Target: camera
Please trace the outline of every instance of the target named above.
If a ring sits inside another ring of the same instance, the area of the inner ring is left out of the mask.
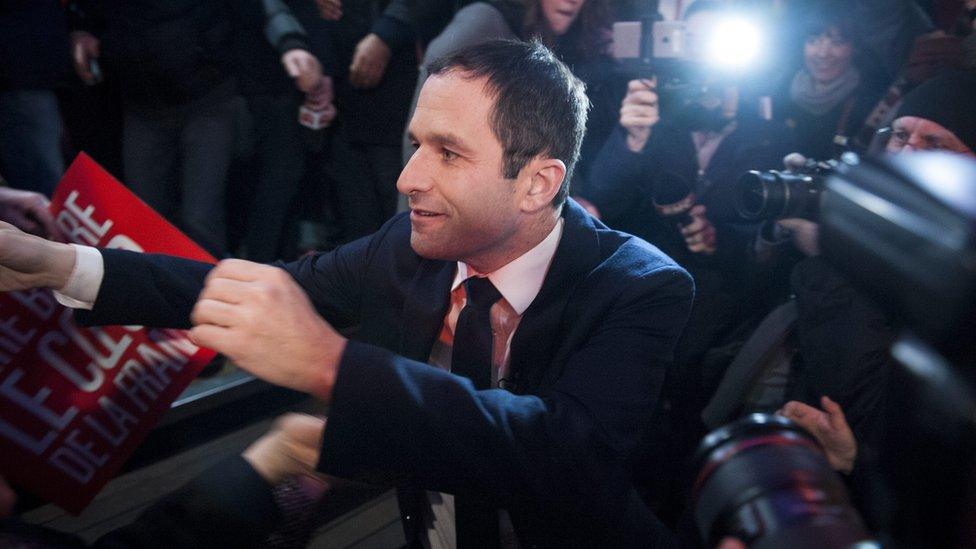
[[[860,163],[857,154],[848,152],[842,155],[839,160],[818,161],[810,159],[797,169],[786,171],[771,170],[763,172],[752,170],[740,176],[737,182],[734,196],[736,213],[743,219],[747,221],[774,220],[788,218],[802,218],[815,221],[819,218],[821,198],[827,177],[842,166],[852,166]]]
[[[762,18],[756,13],[723,9],[719,18],[706,29],[692,25],[679,18],[680,13],[663,9],[669,6],[648,0],[625,11],[627,20],[615,22],[612,31],[611,52],[622,72],[641,78],[657,77],[657,91],[664,102],[686,103],[694,100],[722,82],[734,81],[746,74],[754,74],[760,65],[763,46]]]
[[[683,21],[662,21],[649,17],[645,17],[638,21],[622,21],[614,23],[612,33],[611,52],[623,73],[641,78],[649,78],[653,76],[657,77],[657,90],[664,98],[666,102],[674,98],[681,98],[693,96],[693,90],[699,88],[703,72],[696,62],[692,62],[689,48],[687,26]]]
[[[752,414],[712,432],[702,441],[694,458],[694,469],[697,473],[692,490],[696,522],[703,539],[713,548],[726,536],[735,537],[753,548],[778,548],[819,549],[849,546],[869,538],[857,512],[849,502],[845,489],[838,476],[831,468],[814,438],[801,428],[782,417],[764,414]]]
[[[976,528],[976,285],[976,161],[958,154],[919,152],[883,158],[848,157],[829,173],[808,177],[818,183],[821,257],[886,311],[902,332],[889,351],[896,364],[883,401],[881,438],[853,471],[858,477],[858,502],[872,517],[887,548],[972,547]],[[693,500],[696,524],[707,542],[716,543],[728,535],[752,547],[815,547],[825,549],[864,546],[864,530],[833,473],[808,436],[783,418],[752,415],[706,436],[696,455]],[[751,179],[769,186],[786,185],[771,177]]]

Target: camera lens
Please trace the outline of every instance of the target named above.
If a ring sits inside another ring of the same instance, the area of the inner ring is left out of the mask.
[[[738,538],[753,548],[785,547],[819,549],[849,546],[867,538],[860,518],[849,502],[839,477],[830,467],[814,439],[799,427],[782,417],[763,414],[753,414],[708,434],[700,445],[695,457],[696,475],[692,491],[695,519],[703,538],[713,546],[726,536]]]
[[[741,175],[736,183],[735,206],[738,215],[743,219],[749,221],[795,217],[815,219],[819,210],[819,203],[822,184],[820,176],[774,171],[761,172],[753,170]]]
[[[754,221],[770,217],[770,210],[783,202],[783,184],[778,184],[776,172],[761,172],[753,170],[741,175],[737,183],[736,202],[735,206],[739,216],[746,220]]]

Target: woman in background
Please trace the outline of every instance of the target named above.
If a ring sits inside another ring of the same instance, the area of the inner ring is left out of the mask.
[[[795,132],[798,151],[808,158],[823,160],[836,157],[839,153],[854,146],[854,140],[888,82],[880,65],[870,60],[868,51],[858,41],[855,23],[843,1],[831,0],[811,9],[804,19],[802,67],[781,87],[779,104],[783,105],[782,118]]]

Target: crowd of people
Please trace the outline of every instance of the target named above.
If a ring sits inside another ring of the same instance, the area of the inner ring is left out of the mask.
[[[749,219],[737,207],[742,173],[775,170],[796,173],[846,152],[887,156],[934,149],[976,158],[976,2],[694,0],[679,10],[689,48],[680,66],[653,63],[634,73],[613,58],[613,22],[643,14],[644,3],[601,0],[505,0],[413,2],[409,0],[273,0],[230,2],[73,0],[69,2],[16,0],[0,6],[0,174],[12,189],[0,188],[0,217],[21,230],[59,240],[43,206],[73,152],[86,150],[145,201],[220,259],[218,267],[63,246],[3,227],[0,250],[21,248],[50,261],[16,263],[25,254],[3,255],[3,291],[35,286],[39,268],[82,264],[75,254],[96,254],[95,286],[69,298],[86,303],[77,318],[90,324],[158,324],[192,329],[194,341],[221,352],[256,376],[331,402],[330,419],[288,417],[239,459],[160,504],[169,512],[220,482],[241,484],[223,496],[261,502],[206,533],[207,525],[140,522],[103,540],[104,545],[218,542],[223,534],[243,544],[257,544],[278,514],[260,483],[310,471],[398,487],[407,543],[434,546],[588,546],[698,545],[686,508],[690,457],[705,432],[752,411],[777,412],[809,430],[848,485],[869,527],[883,528],[884,516],[868,499],[884,420],[891,345],[900,320],[862,295],[820,256],[816,214]],[[773,32],[764,50],[776,56],[757,73],[732,73],[705,62],[706,44],[727,17],[761,16]],[[299,239],[299,217],[327,228],[318,239]],[[50,288],[62,291],[79,274],[59,267]],[[124,272],[146,272],[145,280],[121,277]],[[398,215],[398,191],[410,213]],[[323,128],[299,120],[310,112]],[[0,513],[8,492],[0,483]]]

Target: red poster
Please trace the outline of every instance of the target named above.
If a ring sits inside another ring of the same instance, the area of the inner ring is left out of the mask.
[[[214,356],[213,351],[195,346],[182,331],[117,326],[98,328],[79,328],[73,321],[72,310],[61,307],[48,289],[0,294],[0,473],[15,484],[77,515],[116,473],[170,405]],[[51,207],[62,230],[77,244],[171,254],[214,263],[214,259],[132,194],[84,153],[71,164],[56,190]]]

